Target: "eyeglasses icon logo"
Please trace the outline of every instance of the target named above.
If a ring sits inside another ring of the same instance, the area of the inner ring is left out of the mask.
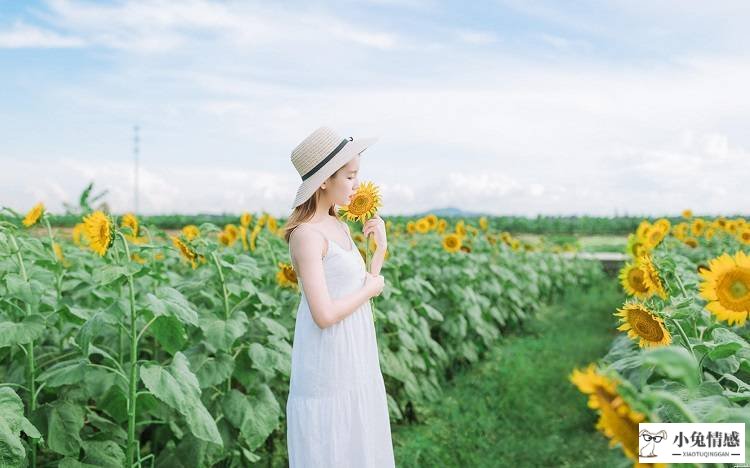
[[[656,445],[666,439],[667,435],[666,431],[663,430],[656,433],[652,433],[644,429],[639,433],[639,437],[646,443],[641,445],[639,452],[639,457],[655,457],[658,456],[654,453]]]

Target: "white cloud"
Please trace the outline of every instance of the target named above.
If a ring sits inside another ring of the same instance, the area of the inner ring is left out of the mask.
[[[311,10],[301,15],[299,11],[288,11],[279,6],[271,7],[247,3],[220,3],[197,0],[178,2],[159,0],[151,2],[128,1],[115,4],[100,4],[66,0],[48,0],[49,13],[42,15],[46,21],[85,37],[93,45],[140,53],[190,52],[196,48],[204,49],[206,42],[253,49],[271,44],[323,43],[327,41],[348,41],[372,48],[389,49],[398,45],[398,36],[390,32],[374,30],[365,24],[353,24],[340,18]]]
[[[457,37],[462,41],[470,44],[481,45],[494,43],[498,40],[496,35],[492,32],[471,30],[460,30],[456,32]]]
[[[66,48],[81,47],[85,45],[84,41],[76,37],[62,35],[52,31],[41,29],[21,22],[17,22],[9,29],[4,31],[0,31],[0,48]]]

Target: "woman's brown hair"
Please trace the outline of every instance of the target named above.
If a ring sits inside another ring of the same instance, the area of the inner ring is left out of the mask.
[[[294,209],[287,219],[284,225],[281,229],[283,230],[283,237],[288,244],[289,244],[292,231],[301,224],[313,218],[321,195],[321,190],[319,187],[314,194],[306,201]],[[340,220],[333,206],[331,206],[328,213]],[[337,171],[330,177],[333,177],[339,172]]]

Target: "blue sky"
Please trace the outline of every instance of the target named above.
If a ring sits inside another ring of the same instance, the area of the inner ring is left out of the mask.
[[[107,199],[114,211],[133,210],[132,127],[141,128],[141,213],[171,213],[263,211],[286,217],[300,179],[288,157],[295,145],[320,125],[329,125],[345,136],[379,135],[381,140],[362,156],[361,180],[373,180],[383,190],[383,214],[402,214],[449,206],[497,214],[675,214],[690,206],[698,214],[748,213],[742,174],[748,174],[750,62],[747,57],[749,2],[622,1],[540,2],[522,1],[466,2],[395,0],[316,2],[89,2],[56,0],[37,2],[0,1],[0,114],[1,204],[22,211],[42,200],[53,213],[75,200],[89,180],[110,191]]]

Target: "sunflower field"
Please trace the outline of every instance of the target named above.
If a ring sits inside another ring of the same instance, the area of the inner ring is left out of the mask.
[[[25,214],[0,223],[0,466],[167,466],[171,467],[285,465],[284,406],[288,392],[292,337],[300,292],[279,221],[268,214],[243,213],[236,223],[189,225],[172,232],[141,224],[133,213],[118,217],[96,210],[83,216],[69,234],[53,227],[41,203]],[[386,222],[390,242],[382,274],[389,280],[374,309],[381,363],[392,421],[420,421],[422,405],[439,400],[442,387],[457,370],[476,361],[509,330],[523,325],[543,305],[572,287],[585,287],[603,276],[598,262],[565,257],[524,244],[506,232],[493,232],[484,218],[475,226],[430,215],[404,223]],[[353,236],[363,257],[376,248],[352,227]],[[693,309],[680,303],[680,311]]]
[[[719,218],[713,221],[694,217],[686,210],[681,221],[673,225],[665,218],[652,223],[644,220],[628,238],[628,249],[631,259],[620,272],[620,282],[629,299],[614,313],[620,332],[605,357],[583,369],[574,369],[570,376],[572,383],[588,397],[588,406],[597,411],[599,419],[596,426],[609,440],[612,447],[619,446],[625,455],[638,465],[638,422],[750,422],[750,332],[747,321],[750,308],[750,225],[743,219]]]

